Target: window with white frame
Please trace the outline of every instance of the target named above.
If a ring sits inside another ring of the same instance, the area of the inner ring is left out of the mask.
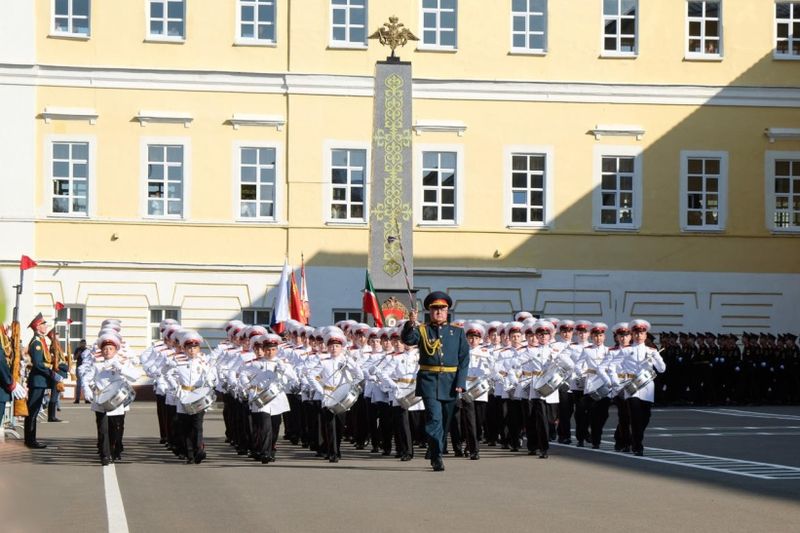
[[[244,219],[260,219],[275,220],[276,194],[276,157],[277,151],[275,147],[253,146],[242,146],[238,148],[239,166],[239,216]]]
[[[53,0],[53,21],[52,32],[56,35],[63,35],[88,37],[90,33],[90,0]]]
[[[367,34],[367,0],[331,0],[331,43],[335,46],[366,46]]]
[[[55,141],[51,142],[51,154],[52,210],[52,214],[88,215],[89,174],[90,166],[90,146],[88,142]]]
[[[422,198],[421,219],[422,223],[433,222],[449,222],[454,223],[456,219],[456,192],[458,168],[458,152],[444,151],[422,151]]]
[[[367,149],[339,148],[332,148],[330,152],[330,220],[337,221],[366,222],[366,215],[367,159]]]
[[[180,309],[176,308],[158,307],[151,307],[149,310],[150,316],[149,323],[150,341],[161,341],[160,324],[163,320],[170,319],[180,322]]]
[[[782,2],[776,2],[775,9],[776,17],[775,21],[776,25],[776,31],[775,56],[781,58],[800,58],[800,2]]]
[[[682,151],[681,156],[681,228],[685,230],[722,230],[725,226],[727,194],[727,177],[728,157],[726,152],[700,152]]]
[[[613,55],[635,55],[637,51],[637,16],[638,0],[603,0],[603,53]]]
[[[456,49],[457,41],[457,0],[422,0],[422,48]]]
[[[272,309],[268,308],[247,308],[242,310],[242,322],[249,325],[269,325],[271,320]]]
[[[238,37],[240,41],[247,42],[270,44],[276,42],[276,0],[238,0]]]
[[[721,0],[689,0],[687,4],[687,56],[718,57],[722,55],[722,49]]]
[[[772,230],[795,231],[800,231],[800,152],[768,152],[766,166],[767,178],[767,209],[768,225]]]
[[[148,32],[149,38],[156,39],[181,40],[185,39],[185,0],[149,0],[148,19]]]
[[[147,169],[146,182],[147,216],[162,216],[179,217],[183,215],[184,191],[184,146],[179,144],[147,144]]]
[[[547,8],[547,0],[512,0],[511,25],[512,51],[529,52],[544,52],[546,48]]]
[[[85,309],[81,306],[75,306],[69,305],[57,311],[56,330],[62,349],[66,353],[72,354],[78,345],[81,339],[85,339]]]
[[[604,229],[637,229],[640,225],[642,208],[641,203],[641,151],[617,147],[604,147],[596,151],[596,184],[594,198],[594,218],[596,227]]]
[[[510,184],[511,214],[510,225],[528,225],[541,226],[546,224],[548,217],[546,197],[546,190],[548,178],[548,153],[533,153],[514,152],[510,154],[511,169]]]

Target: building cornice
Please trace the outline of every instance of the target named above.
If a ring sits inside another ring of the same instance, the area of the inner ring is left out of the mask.
[[[353,96],[372,97],[374,89],[372,76],[356,76],[275,72],[271,73],[256,73],[108,67],[88,67],[53,65],[0,64],[0,85],[57,86],[74,88],[160,90],[297,95]],[[415,78],[412,95],[418,99],[509,101],[675,105],[696,105],[770,107],[800,107],[800,87],[759,87],[576,82],[534,82],[512,81],[450,80]]]

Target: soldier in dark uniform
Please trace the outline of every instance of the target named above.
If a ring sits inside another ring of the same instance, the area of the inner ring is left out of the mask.
[[[798,337],[788,332],[784,337],[783,351],[784,355],[784,364],[786,365],[787,379],[787,396],[790,403],[797,404],[800,400],[800,349],[795,342]]]
[[[37,416],[43,402],[45,391],[53,386],[54,379],[52,366],[45,334],[47,330],[47,323],[40,312],[28,326],[34,331],[34,335],[29,344],[28,350],[32,366],[28,378],[28,415],[25,419],[24,426],[24,442],[27,447],[39,449],[45,448],[46,444],[40,443],[36,438],[36,426]]]
[[[418,324],[416,310],[410,312],[409,321],[404,324],[401,337],[403,343],[410,346],[418,346],[420,355],[416,389],[416,395],[422,397],[425,407],[425,430],[428,438],[431,464],[435,471],[444,471],[444,464],[442,454],[458,395],[464,390],[469,366],[469,348],[463,328],[448,326],[447,313],[453,302],[445,292],[433,291],[424,300],[424,308],[430,311],[430,324]]]

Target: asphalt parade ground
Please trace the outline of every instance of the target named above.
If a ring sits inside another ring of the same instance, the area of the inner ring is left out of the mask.
[[[410,463],[343,445],[343,460],[333,465],[302,448],[280,440],[277,461],[266,466],[238,455],[224,440],[220,406],[206,414],[205,431],[208,459],[202,465],[186,465],[158,444],[155,404],[137,401],[126,417],[123,461],[102,468],[95,452],[94,417],[86,404],[66,404],[60,413],[63,423],[39,423],[39,440],[50,445],[44,450],[29,450],[14,438],[0,444],[0,508],[3,532],[229,532],[434,531],[441,532],[614,531],[743,531],[788,532],[800,529],[800,407],[724,407],[655,409],[645,437],[644,458],[613,451],[614,407],[600,450],[553,444],[549,460],[484,445],[479,462],[446,456],[446,472],[433,473],[420,450]]]

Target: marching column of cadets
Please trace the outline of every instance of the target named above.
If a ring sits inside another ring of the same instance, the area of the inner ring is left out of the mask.
[[[265,464],[275,462],[281,424],[284,439],[334,463],[341,459],[341,440],[348,439],[356,448],[406,461],[414,459],[416,449],[427,449],[422,402],[413,400],[419,357],[417,348],[404,345],[400,339],[403,322],[392,328],[376,328],[349,320],[319,329],[289,321],[283,339],[264,328],[232,320],[225,327],[226,339],[208,353],[202,353],[203,337],[169,319],[160,324],[161,339],[136,357],[125,346],[119,320],[105,320],[95,343],[84,352],[80,372],[84,397],[91,402],[97,423],[98,453],[103,465],[122,459],[124,419],[129,403],[107,411],[98,396],[113,383],[137,381],[139,365],[152,380],[156,396],[160,442],[186,463],[200,464],[207,456],[203,439],[203,412],[216,401],[222,401],[225,439],[238,453]],[[675,402],[746,401],[760,394],[795,402],[795,396],[781,394],[797,388],[798,352],[795,335],[744,335],[744,350],[739,350],[732,335],[661,333],[662,350],[656,350],[648,321],[638,319],[609,327],[601,322],[537,319],[522,311],[510,322],[459,321],[452,324],[464,328],[471,351],[466,394],[458,400],[443,453],[478,461],[481,446],[498,446],[547,459],[551,441],[582,446],[599,448],[611,406],[617,407],[619,423],[612,433],[616,451],[644,454],[644,435],[654,400]],[[555,366],[568,370],[568,376],[556,390],[541,395],[533,384]],[[622,386],[649,369],[656,378],[632,394]],[[345,413],[330,408],[358,383],[358,398]],[[607,346],[606,333],[613,334],[613,346]],[[753,380],[736,381],[739,376],[757,377]],[[703,397],[698,390],[709,388]]]

